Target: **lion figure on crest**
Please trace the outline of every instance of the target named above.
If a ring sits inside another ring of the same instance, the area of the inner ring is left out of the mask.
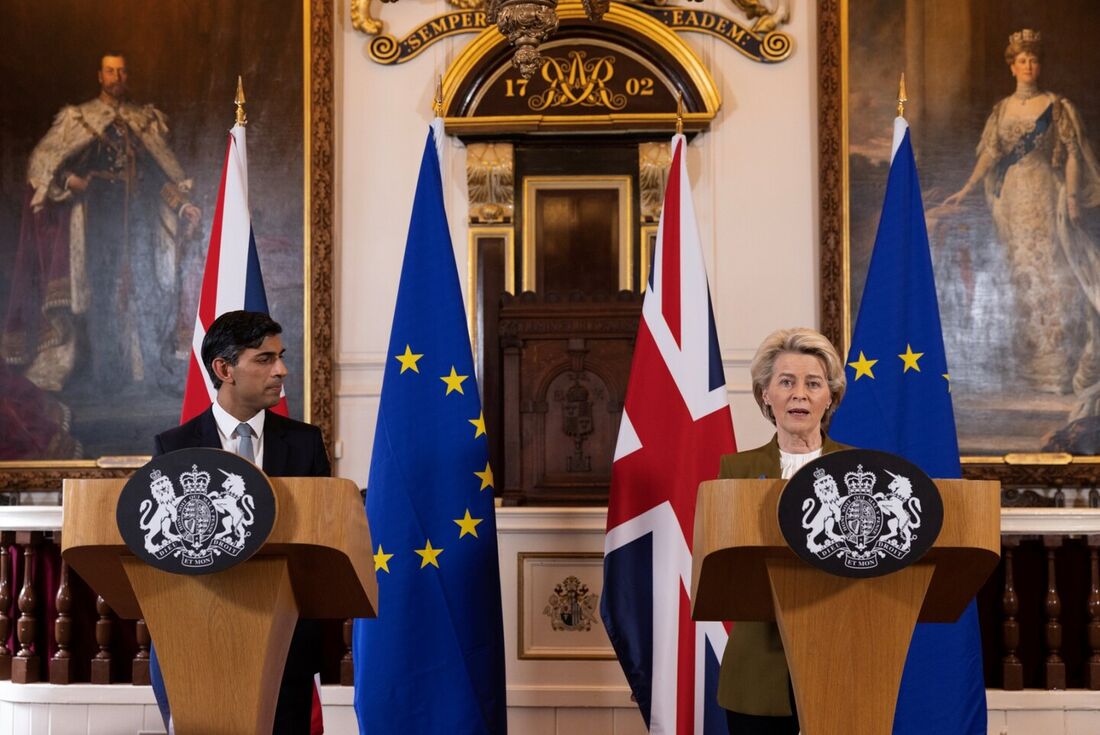
[[[216,510],[227,515],[221,519],[222,530],[215,534],[215,540],[235,536],[229,540],[238,548],[243,547],[245,540],[250,534],[246,528],[254,522],[254,501],[251,495],[245,495],[245,483],[240,475],[219,469],[226,478],[221,487],[224,492],[212,494],[211,499]]]
[[[817,502],[812,498],[806,498],[802,505],[803,513],[802,526],[807,532],[807,548],[812,554],[823,550],[830,542],[842,542],[845,538],[835,530],[841,519],[839,490],[833,477],[820,469],[815,474],[813,486]],[[818,538],[824,533],[826,537],[826,544],[818,543]]]
[[[140,528],[145,532],[144,545],[147,552],[153,554],[168,544],[181,538],[172,530],[176,521],[178,500],[170,479],[155,469],[151,475],[150,491],[154,500],[144,499],[140,505]],[[159,543],[154,543],[154,538],[159,534],[163,538]],[[155,500],[157,509],[150,514]]]
[[[919,498],[912,497],[912,484],[909,479],[885,470],[893,478],[888,486],[889,494],[876,493],[875,497],[887,521],[888,532],[879,539],[879,543],[896,539],[893,543],[906,551],[915,537],[912,530],[920,527],[922,507]]]

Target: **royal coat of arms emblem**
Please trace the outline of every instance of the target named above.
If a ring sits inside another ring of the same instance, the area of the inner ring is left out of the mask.
[[[942,502],[933,482],[917,468],[901,458],[879,452],[857,450],[828,455],[808,465],[791,479],[780,500],[780,525],[792,549],[809,561],[827,562],[825,569],[850,576],[874,576],[896,570],[918,559],[936,539],[942,524]],[[843,491],[836,480],[842,478]]]
[[[123,490],[116,513],[120,529],[129,546],[150,563],[170,571],[200,573],[225,568],[251,555],[267,536],[274,521],[274,497],[267,479],[252,465],[233,454],[216,450],[193,449],[177,452],[155,459],[135,474]],[[199,453],[188,469],[180,472],[177,454]],[[257,513],[257,497],[263,507]]]

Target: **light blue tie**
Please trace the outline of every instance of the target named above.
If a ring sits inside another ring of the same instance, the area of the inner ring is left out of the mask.
[[[241,422],[237,427],[236,433],[239,438],[237,454],[251,462],[255,463],[255,458],[252,439],[253,432],[249,424]]]

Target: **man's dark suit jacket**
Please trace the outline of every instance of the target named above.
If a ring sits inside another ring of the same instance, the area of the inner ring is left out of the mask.
[[[321,642],[320,625],[315,621],[299,620],[294,632],[287,658],[277,703],[273,735],[308,735],[310,728],[313,676],[319,670]],[[331,468],[320,430],[316,427],[266,411],[263,440],[264,444],[263,469],[267,475],[281,477],[331,476]],[[157,435],[155,439],[155,454],[159,455],[185,448],[223,448],[211,407],[187,423]]]

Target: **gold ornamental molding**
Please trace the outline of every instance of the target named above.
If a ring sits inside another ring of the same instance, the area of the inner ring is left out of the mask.
[[[466,46],[445,73],[442,86],[445,127],[449,134],[467,135],[540,132],[569,132],[599,130],[669,131],[676,129],[677,94],[683,92],[685,111],[683,118],[685,130],[705,130],[722,104],[717,86],[700,58],[675,31],[636,6],[614,3],[598,25],[589,21],[580,2],[568,0],[559,5],[560,30],[553,40],[542,45],[542,59],[530,81],[512,66],[510,44],[493,28],[486,28]]]
[[[777,63],[788,59],[793,51],[793,41],[789,35],[776,29],[779,22],[768,16],[771,22],[763,24],[758,20],[750,29],[733,19],[714,12],[694,8],[644,2],[618,2],[602,15],[605,21],[616,8],[629,8],[649,16],[674,31],[703,33],[721,39],[749,59],[762,63]],[[368,45],[368,54],[374,62],[385,65],[400,64],[411,60],[438,41],[458,34],[473,33],[497,27],[483,4],[474,0],[451,0],[451,4],[461,9],[431,18],[413,29],[401,39],[386,33],[384,23],[370,14],[370,0],[352,0],[351,11],[353,28],[373,37]],[[566,6],[572,4],[580,8],[581,17],[593,20],[581,0],[561,3],[556,14],[559,21],[574,16],[563,11]],[[540,69],[536,63],[530,74],[520,73],[526,79],[530,79]]]

